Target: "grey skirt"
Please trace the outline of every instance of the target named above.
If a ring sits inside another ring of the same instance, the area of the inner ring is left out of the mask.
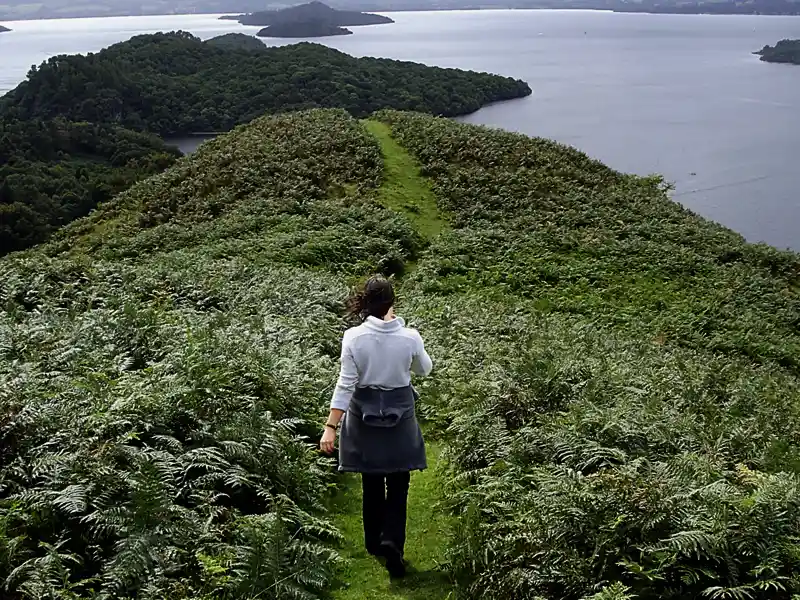
[[[390,390],[383,390],[372,388],[357,388],[341,426],[339,446],[339,471],[375,474],[384,474],[427,469],[427,463],[423,436],[415,414],[415,401],[417,396],[412,386]]]

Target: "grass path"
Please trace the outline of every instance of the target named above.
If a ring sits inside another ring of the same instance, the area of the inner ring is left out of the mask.
[[[416,161],[391,137],[389,126],[376,121],[368,120],[363,122],[366,129],[380,142],[383,153],[385,169],[385,179],[380,191],[380,201],[387,207],[402,213],[408,218],[423,237],[430,240],[449,228],[449,224],[439,213],[434,195],[428,183],[421,175]]]
[[[438,444],[427,442],[429,470],[412,474],[409,496],[407,531],[406,556],[410,564],[409,573],[405,579],[394,581],[390,580],[383,565],[367,554],[363,546],[363,533],[361,517],[361,498],[360,479],[355,475],[347,475],[344,491],[339,494],[335,506],[334,523],[346,537],[346,545],[342,550],[346,563],[340,573],[340,587],[333,592],[333,597],[340,600],[445,600],[451,597],[451,586],[447,575],[441,566],[449,526],[447,516],[437,507],[441,489],[437,471],[440,448]]]
[[[390,580],[382,564],[367,554],[363,546],[360,478],[354,475],[346,475],[344,489],[335,499],[333,521],[346,538],[346,544],[342,551],[346,561],[340,574],[340,586],[332,592],[336,600],[445,600],[452,597],[452,586],[442,566],[449,527],[449,519],[439,506],[442,488],[438,470],[441,447],[437,442],[426,439],[429,470],[412,474],[409,496],[406,554],[410,564],[409,574],[405,579],[394,582]],[[364,121],[364,127],[380,141],[384,157],[385,179],[379,193],[381,203],[406,215],[422,235],[430,240],[450,226],[439,214],[434,196],[427,182],[421,177],[416,162],[391,136],[388,126],[375,121]]]

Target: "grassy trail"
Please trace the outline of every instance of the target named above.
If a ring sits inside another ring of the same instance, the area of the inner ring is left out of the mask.
[[[436,443],[427,442],[429,470],[412,474],[409,498],[406,551],[406,556],[410,564],[409,573],[404,580],[391,581],[382,564],[367,554],[363,546],[363,533],[361,517],[361,499],[360,478],[355,475],[347,475],[345,487],[338,497],[334,509],[334,523],[346,537],[346,545],[341,551],[347,561],[340,574],[340,587],[333,592],[333,597],[340,600],[444,600],[450,597],[452,587],[445,572],[440,568],[449,527],[446,516],[437,507],[440,497],[441,486],[438,478],[437,467],[440,448]]]
[[[449,224],[439,213],[434,195],[428,183],[420,174],[419,168],[416,162],[391,136],[389,126],[376,121],[368,120],[363,122],[366,128],[380,143],[383,151],[385,170],[385,179],[380,191],[380,201],[387,207],[402,213],[410,220],[420,234],[430,240],[449,228]]]
[[[346,545],[342,551],[347,563],[340,574],[340,586],[332,595],[338,600],[444,600],[451,597],[452,587],[445,572],[441,567],[449,528],[448,517],[439,507],[442,487],[438,470],[441,446],[428,438],[427,447],[429,470],[412,474],[409,496],[406,554],[410,564],[409,574],[405,579],[394,582],[390,580],[382,564],[367,554],[363,546],[363,534],[361,518],[361,490],[358,476],[348,475],[342,492],[337,497],[334,508],[334,522],[346,538]],[[380,191],[380,200],[382,204],[406,215],[425,238],[431,239],[449,227],[437,210],[435,198],[427,183],[420,175],[416,162],[391,136],[388,126],[375,121],[365,121],[364,126],[380,143],[383,151],[386,177]]]

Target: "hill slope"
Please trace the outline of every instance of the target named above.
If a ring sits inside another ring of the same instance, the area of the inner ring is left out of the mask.
[[[351,11],[334,9],[318,1],[315,1],[275,11],[262,11],[240,16],[236,19],[243,25],[267,26],[290,25],[312,21],[324,23],[330,26],[339,27],[359,26],[381,24],[389,24],[395,22],[390,18],[380,15]]]
[[[159,138],[109,125],[98,125],[71,123],[62,119],[21,121],[0,119],[0,232],[0,255],[29,247],[47,239],[52,232],[64,224],[86,215],[96,206],[141,179],[163,170],[172,164],[180,154],[177,149],[166,146]]]
[[[267,50],[267,46],[253,36],[247,34],[235,33],[230,33],[211,38],[205,41],[205,43],[211,45],[232,50],[242,50],[262,52]]]
[[[143,35],[87,56],[58,56],[31,71],[29,79],[0,99],[0,113],[22,120],[61,117],[75,121],[106,122],[165,135],[228,130],[265,113],[317,107],[345,108],[358,117],[382,108],[406,109],[450,116],[471,112],[490,102],[521,97],[531,93],[526,83],[508,78],[383,59],[355,58],[321,45],[301,44],[268,49],[257,53],[206,44],[186,33]]]
[[[114,597],[191,598],[321,597],[336,569],[334,520],[352,533],[352,514],[325,513],[327,488],[338,479],[312,449],[336,374],[343,297],[353,278],[376,270],[400,276],[401,312],[420,328],[437,364],[437,376],[420,384],[431,434],[445,443],[446,479],[423,487],[443,491],[456,517],[448,554],[454,583],[422,572],[407,597],[446,597],[454,585],[467,598],[680,598],[742,594],[758,599],[800,593],[794,540],[800,530],[798,361],[800,256],[745,243],[738,235],[692,215],[667,199],[659,181],[623,175],[559,144],[408,113],[382,112],[367,127],[338,110],[265,117],[207,144],[166,172],[138,184],[90,216],[65,228],[46,246],[0,260],[0,577],[9,577],[12,598],[53,596],[66,577],[77,596],[99,589]],[[430,543],[416,526],[408,552],[430,564]],[[380,598],[373,587],[348,591],[347,598]],[[368,576],[353,586],[375,584]]]

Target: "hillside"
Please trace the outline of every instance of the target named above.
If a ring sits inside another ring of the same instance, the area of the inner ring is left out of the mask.
[[[321,22],[331,26],[339,27],[358,26],[381,24],[389,24],[394,22],[391,18],[379,15],[343,10],[334,9],[321,2],[315,1],[279,10],[257,12],[235,17],[242,25],[268,26],[291,25],[300,23]]]
[[[207,44],[230,50],[265,51],[268,47],[263,43],[251,35],[238,33],[230,33],[214,37],[204,41]]]
[[[301,44],[268,49],[263,52],[238,51],[206,44],[187,33],[141,35],[91,55],[54,57],[33,70],[26,81],[0,99],[0,113],[22,120],[61,117],[72,121],[111,122],[131,129],[169,136],[198,132],[225,131],[267,112],[320,107],[345,108],[356,116],[364,116],[384,107],[452,116],[471,112],[490,102],[521,97],[532,93],[526,83],[508,78],[384,59],[355,58],[321,45]]]
[[[23,249],[46,240],[52,232],[64,224],[86,215],[96,206],[141,179],[163,170],[172,164],[180,154],[175,148],[168,147],[157,137],[134,132],[110,125],[96,125],[71,123],[61,119],[21,121],[0,119],[0,228],[0,256],[8,252]]]
[[[340,111],[314,111],[263,118],[210,142],[168,170],[136,185],[37,249],[0,259],[0,572],[12,599],[53,597],[68,584],[75,598],[100,590],[114,598],[269,598],[321,598],[343,569],[337,547],[360,567],[332,590],[337,599],[444,598],[454,589],[469,599],[788,598],[800,592],[795,541],[800,530],[800,296],[800,255],[754,244],[669,202],[659,179],[622,175],[561,144],[410,113],[382,112],[365,124]],[[313,449],[336,376],[344,297],[355,278],[377,270],[399,277],[403,314],[421,330],[437,366],[436,377],[420,384],[432,447],[443,445],[444,469],[412,480],[412,500],[431,522],[414,515],[408,554],[424,569],[399,587],[383,583],[377,564],[344,545],[332,525],[356,537],[357,495]],[[452,531],[429,510],[443,499],[454,515]],[[332,483],[345,506],[326,512]]]
[[[786,39],[778,42],[774,47],[767,45],[755,54],[760,55],[762,61],[778,63],[783,63],[800,64],[800,40],[792,40]]]
[[[0,208],[0,255],[44,241],[59,226],[81,216],[143,176],[163,170],[177,155],[157,139],[135,134],[142,131],[165,136],[225,131],[265,113],[312,107],[341,107],[360,117],[380,108],[410,109],[448,115],[468,113],[489,102],[531,94],[526,83],[503,77],[380,59],[358,59],[320,45],[305,44],[273,49],[251,35],[227,34],[203,42],[187,33],[138,36],[92,55],[58,56],[31,70],[28,79],[0,100],[0,152],[9,162],[0,167],[0,174],[6,176]],[[78,150],[63,141],[75,132],[83,135],[91,128],[94,142],[82,143]],[[32,136],[41,155],[31,154],[27,135]],[[282,31],[284,35],[302,35],[310,32]],[[79,124],[85,122],[98,124],[93,128]]]
[[[348,29],[328,24],[322,21],[306,21],[302,22],[277,24],[262,28],[256,35],[260,37],[291,38],[307,38],[324,37],[344,35],[351,35],[353,32]]]

